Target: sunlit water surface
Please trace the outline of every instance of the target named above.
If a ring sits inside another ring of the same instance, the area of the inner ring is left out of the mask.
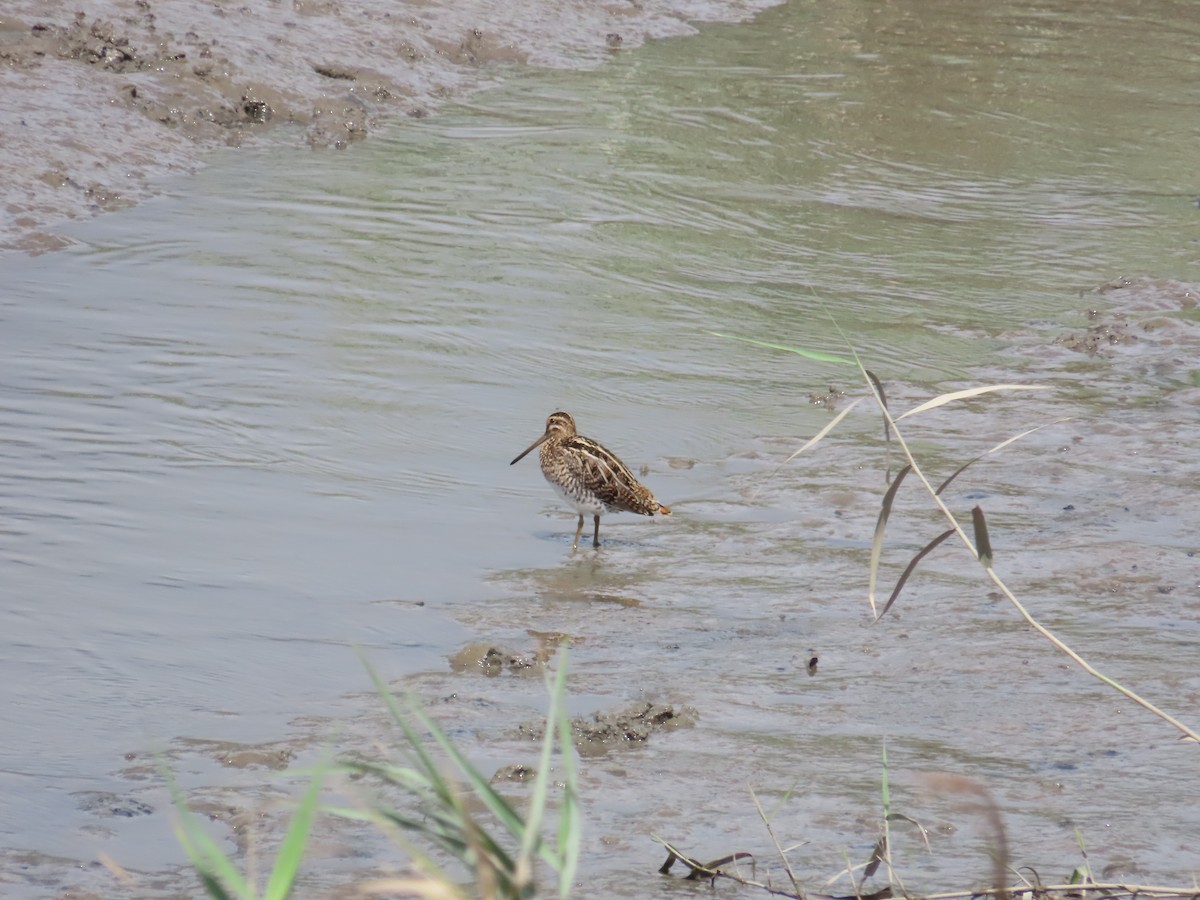
[[[1177,4],[790,4],[752,22],[619,55],[596,73],[516,74],[504,87],[342,153],[310,154],[287,142],[227,156],[159,201],[75,228],[76,249],[34,259],[6,257],[0,311],[0,634],[0,839],[13,891],[70,877],[44,862],[108,854],[135,871],[178,863],[153,755],[164,753],[194,792],[264,782],[261,770],[223,769],[207,741],[254,743],[351,732],[374,705],[352,645],[427,696],[484,767],[531,759],[511,727],[545,708],[540,679],[449,673],[448,657],[469,641],[531,652],[549,631],[573,635],[573,708],[581,714],[642,699],[695,708],[696,725],[584,763],[585,873],[597,895],[642,897],[657,888],[655,832],[701,857],[772,849],[747,788],[780,808],[773,826],[808,878],[866,858],[877,835],[882,744],[887,740],[895,806],[931,828],[932,855],[911,832],[897,835],[911,887],[964,887],[986,876],[989,837],[978,816],[921,787],[921,772],[956,772],[986,785],[1005,813],[1014,861],[1058,879],[1079,861],[1075,828],[1113,877],[1188,882],[1195,874],[1197,753],[1170,728],[1087,676],[1027,628],[973,562],[944,547],[913,580],[890,617],[868,628],[866,558],[886,466],[877,418],[862,404],[830,440],[780,470],[779,463],[831,417],[809,394],[862,391],[854,370],[714,337],[713,331],[845,354],[843,330],[901,408],[944,390],[1003,381],[1041,381],[1057,390],[944,411],[915,431],[916,448],[940,476],[1014,432],[1073,415],[964,475],[947,498],[958,513],[979,502],[990,514],[998,566],[1036,613],[1098,665],[1195,725],[1200,719],[1200,615],[1196,611],[1196,320],[1152,283],[1176,338],[1088,357],[1052,344],[1122,293],[1080,295],[1121,274],[1197,281],[1194,85],[1178,73],[1195,55]],[[559,407],[621,455],[676,512],[670,519],[605,518],[603,551],[568,554],[574,518],[553,499],[532,458],[507,466]],[[919,500],[915,478],[891,530],[880,603],[910,555],[943,527]],[[364,868],[347,852],[346,880]]]

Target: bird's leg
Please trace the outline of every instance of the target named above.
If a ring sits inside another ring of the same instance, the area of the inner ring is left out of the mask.
[[[572,546],[573,551],[577,549],[579,539],[581,535],[584,524],[584,517],[581,512],[579,515],[577,529]]]
[[[600,515],[596,514],[594,517],[594,534],[593,545],[595,549],[599,549],[600,545],[599,537]]]

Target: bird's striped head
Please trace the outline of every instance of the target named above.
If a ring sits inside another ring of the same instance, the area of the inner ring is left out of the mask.
[[[566,437],[577,434],[577,430],[575,422],[572,416],[568,413],[564,411],[558,411],[551,414],[547,419],[545,431],[547,435]]]
[[[510,465],[514,464],[533,450],[552,438],[567,438],[577,434],[575,422],[570,414],[562,411],[552,413],[548,418],[543,436],[540,437],[513,460]]]

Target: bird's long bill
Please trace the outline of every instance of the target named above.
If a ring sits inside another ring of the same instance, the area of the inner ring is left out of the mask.
[[[509,463],[512,465],[519,461],[532,451],[538,447],[550,437],[549,431],[540,437],[533,443]]]

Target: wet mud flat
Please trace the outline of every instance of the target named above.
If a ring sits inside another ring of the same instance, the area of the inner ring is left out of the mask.
[[[716,496],[684,502],[670,533],[616,525],[602,551],[566,552],[574,517],[561,515],[563,557],[550,567],[496,572],[506,598],[458,610],[473,639],[447,656],[445,668],[392,680],[396,692],[410,693],[520,808],[536,770],[546,672],[569,644],[572,727],[587,823],[580,896],[645,896],[663,877],[657,834],[700,860],[753,853],[761,879],[777,863],[747,787],[772,811],[781,842],[804,842],[791,857],[803,884],[820,885],[845,859],[863,864],[877,839],[880,735],[886,735],[894,806],[928,829],[923,841],[897,824],[893,837],[900,873],[913,891],[970,887],[987,876],[989,839],[962,804],[921,795],[921,773],[986,786],[1007,826],[1013,866],[1033,865],[1050,883],[1078,862],[1077,825],[1099,878],[1134,883],[1187,883],[1191,855],[1179,852],[1192,810],[1178,783],[1194,777],[1194,750],[1164,724],[1092,680],[1029,630],[991,590],[974,561],[946,548],[923,562],[890,613],[870,627],[862,589],[869,541],[885,486],[879,469],[861,464],[878,444],[874,418],[861,434],[795,468],[777,466],[797,445],[782,433],[747,439],[738,474],[725,474]],[[989,512],[997,568],[1035,614],[1093,663],[1193,724],[1200,679],[1184,661],[1195,646],[1195,460],[1200,287],[1164,279],[1133,277],[1108,282],[1079,296],[1080,324],[1067,330],[1031,325],[1011,333],[1011,367],[982,374],[980,382],[1021,380],[1055,386],[1010,402],[973,402],[939,412],[931,427],[905,421],[906,435],[922,434],[922,462],[945,471],[1014,430],[1014,409],[1046,428],[960,477],[946,499],[956,511],[978,504]],[[280,782],[272,773],[311,766],[335,732],[337,753],[378,760],[396,749],[380,698],[366,691],[350,700],[360,713],[344,720],[297,720],[291,737],[255,746],[180,738],[166,753],[171,768],[207,783],[187,796],[239,857],[270,859],[282,837],[300,778]],[[307,860],[301,896],[353,896],[353,885],[404,869],[401,854],[373,829],[323,817]],[[166,803],[154,759],[138,751],[121,774],[128,792],[80,795],[78,802],[109,829],[162,828]],[[884,554],[884,580],[893,579],[938,522],[912,490],[897,503]],[[10,857],[25,882],[104,892],[114,884],[110,870],[43,857]],[[195,883],[186,871],[126,871],[137,896],[171,896]],[[896,411],[927,399],[925,386],[888,382]],[[846,382],[813,397],[814,406],[862,391]],[[661,458],[649,463],[652,479],[673,465]],[[692,470],[719,468],[721,460],[696,459]]]
[[[766,435],[745,449],[746,474],[732,477],[720,497],[681,503],[683,527],[658,537],[565,557],[560,569],[502,573],[513,599],[462,618],[486,640],[452,655],[449,676],[430,673],[412,680],[424,696],[453,697],[454,720],[500,752],[528,758],[516,737],[539,734],[528,722],[505,728],[538,693],[549,637],[571,643],[572,688],[598,707],[572,722],[594,837],[587,864],[587,888],[611,896],[636,896],[653,884],[661,857],[656,835],[703,860],[753,853],[757,879],[787,884],[747,787],[760,797],[806,888],[821,891],[841,860],[866,864],[879,829],[879,745],[886,735],[894,804],[928,831],[893,830],[900,875],[914,892],[961,889],[987,882],[994,839],[962,796],[981,789],[1007,828],[1012,866],[1033,865],[1046,880],[1066,878],[1080,858],[1074,828],[1080,828],[1098,879],[1189,885],[1195,860],[1178,849],[1195,814],[1172,798],[1172,771],[1187,779],[1195,752],[1172,727],[1093,680],[1026,625],[955,543],[923,561],[890,612],[871,626],[863,590],[871,535],[885,487],[873,422],[861,435],[778,469],[802,440]],[[1194,487],[1200,472],[1190,450],[1200,436],[1198,285],[1133,275],[1079,293],[1079,325],[1065,329],[1034,323],[1010,334],[1009,366],[984,372],[964,388],[1017,380],[1053,389],[955,406],[903,424],[923,465],[940,476],[1028,425],[1047,426],[963,474],[945,497],[958,515],[977,504],[989,512],[998,569],[1035,616],[1093,664],[1194,726],[1200,678],[1180,663],[1194,648],[1198,618],[1187,599],[1197,579]],[[915,551],[945,525],[915,484],[908,484],[888,531],[880,604]],[[929,398],[927,387],[890,381],[894,415]],[[845,382],[812,394],[817,407],[864,392]],[[662,458],[649,467],[660,476],[671,463]],[[798,511],[782,522],[770,509]]]
[[[653,6],[621,0],[603,3],[509,4],[302,0],[266,3],[171,0],[111,0],[83,5],[58,0],[13,0],[0,11],[0,248],[39,252],[64,247],[66,238],[52,233],[53,224],[129,206],[153,195],[160,178],[193,172],[214,147],[240,146],[274,125],[289,125],[313,148],[340,148],[366,137],[382,121],[405,116],[423,117],[440,104],[499,78],[507,66],[577,67],[602,64],[612,54],[637,47],[646,40],[692,33],[694,20],[743,20],[770,3],[688,0]]]
[[[542,676],[564,638],[572,644],[570,692],[588,825],[581,896],[644,896],[659,889],[657,833],[703,861],[737,850],[773,858],[747,787],[780,813],[774,827],[785,844],[808,842],[794,860],[805,884],[819,885],[845,859],[865,861],[879,826],[879,742],[886,735],[897,807],[931,826],[933,854],[898,829],[903,874],[914,887],[961,887],[987,868],[971,819],[952,807],[918,802],[905,779],[922,769],[972,776],[991,788],[1010,828],[1014,862],[1060,878],[1079,858],[1073,830],[1078,824],[1101,877],[1190,883],[1195,856],[1186,844],[1197,823],[1186,786],[1195,782],[1194,749],[1067,663],[1021,624],[983,580],[978,565],[947,545],[923,562],[893,610],[875,627],[866,627],[865,558],[883,489],[877,416],[864,406],[815,452],[779,466],[806,438],[785,415],[708,455],[632,459],[678,512],[661,530],[618,517],[601,552],[566,553],[575,518],[546,495],[544,522],[518,520],[520,540],[552,548],[539,566],[502,569],[448,606],[472,642],[413,677],[402,647],[384,645],[370,655],[398,690],[411,691],[519,806],[525,800],[545,692]],[[1015,380],[1049,384],[1056,390],[964,404],[912,422],[924,462],[943,475],[1017,430],[1067,417],[969,470],[948,497],[956,513],[980,504],[989,515],[997,566],[1035,612],[1102,668],[1191,722],[1198,705],[1195,610],[1197,339],[1194,285],[1129,277],[1081,294],[1074,328],[1029,324],[1003,336],[1008,357],[962,384],[933,387],[880,374],[898,411],[939,390]],[[380,758],[395,748],[378,698],[364,692],[337,721],[304,717],[253,744],[177,737],[163,755],[197,809],[243,868],[275,853],[305,773],[336,736],[336,752]],[[167,869],[179,859],[157,758],[129,731],[125,766],[100,790],[73,792],[87,841],[51,854],[0,850],[0,892],[17,896],[196,896],[194,872]],[[322,819],[299,896],[351,896],[358,881],[404,864],[402,853],[373,831]],[[909,480],[888,533],[884,564],[891,577],[942,526]],[[844,405],[863,391],[851,378],[830,384],[825,374],[796,381],[813,406]],[[385,631],[397,635],[412,624],[398,603]],[[172,845],[157,857],[136,848],[138,836]],[[125,882],[95,858],[97,846],[124,867]],[[274,117],[228,131],[249,136],[282,121]],[[44,797],[42,784],[26,780],[13,791]],[[688,472],[689,481],[672,490],[670,469]]]

